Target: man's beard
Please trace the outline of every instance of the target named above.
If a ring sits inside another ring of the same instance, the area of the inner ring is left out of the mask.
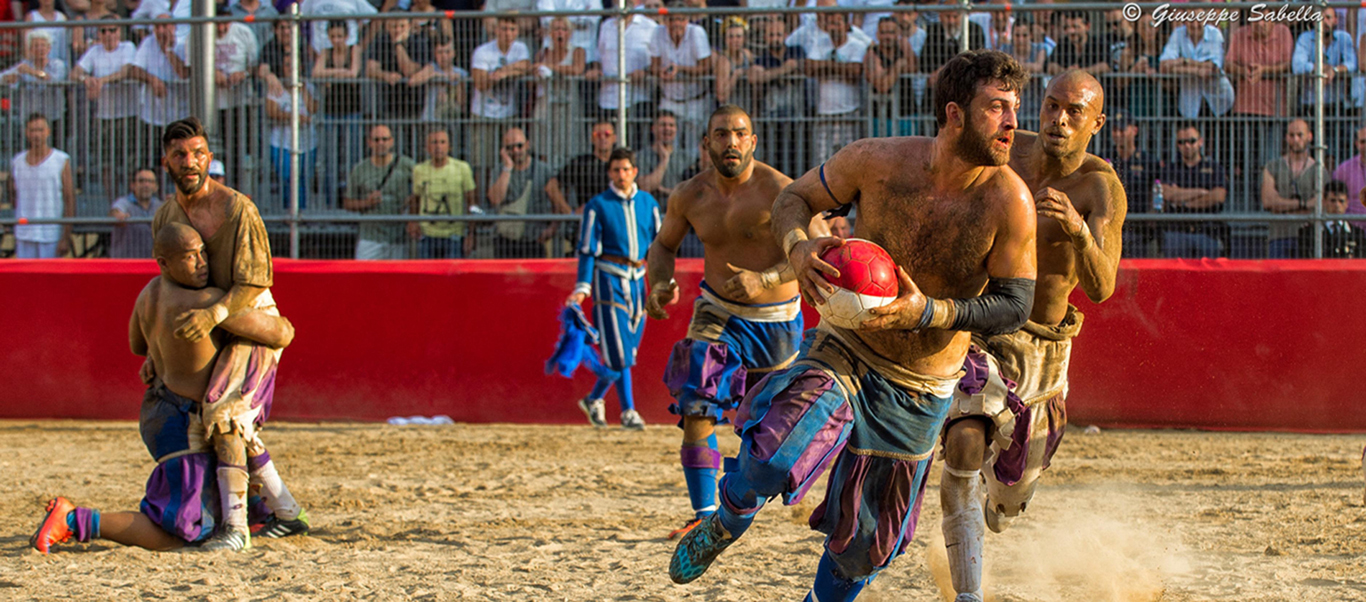
[[[1006,164],[1009,159],[1009,150],[998,154],[994,149],[995,136],[991,137],[977,133],[973,127],[970,119],[965,117],[963,134],[959,136],[954,151],[965,161],[973,165],[988,166],[1000,166]]]
[[[185,195],[191,195],[199,191],[206,185],[208,180],[206,172],[202,172],[192,169],[186,169],[177,173],[173,172],[172,177],[174,183],[179,191]],[[187,183],[187,175],[197,175],[196,185]]]
[[[712,163],[716,169],[723,177],[730,178],[736,177],[745,171],[752,164],[753,153],[734,153],[727,151],[718,156],[715,152],[709,152]],[[735,157],[737,154],[740,162],[733,168],[725,163],[725,159]]]

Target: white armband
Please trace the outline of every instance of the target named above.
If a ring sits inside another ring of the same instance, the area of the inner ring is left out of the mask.
[[[215,325],[220,324],[229,316],[229,312],[227,308],[219,303],[211,307]]]
[[[781,272],[775,268],[770,268],[759,273],[761,286],[765,289],[773,289],[781,283]]]
[[[578,282],[573,290],[572,294],[576,294],[583,293],[584,295],[591,296],[591,292],[592,288],[590,284],[586,282]]]

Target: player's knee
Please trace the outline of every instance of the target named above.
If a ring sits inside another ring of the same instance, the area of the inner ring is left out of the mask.
[[[949,466],[959,470],[979,470],[982,466],[987,448],[988,426],[984,420],[973,418],[969,418],[956,421],[948,426],[944,435],[945,461]]]
[[[828,552],[836,566],[835,576],[846,581],[860,581],[875,576],[883,567],[875,564],[867,553],[858,553],[850,550],[845,553],[839,554]]]
[[[682,419],[683,423],[684,439],[684,443],[702,441],[714,434],[716,421],[713,417],[707,416],[689,416],[685,415]]]

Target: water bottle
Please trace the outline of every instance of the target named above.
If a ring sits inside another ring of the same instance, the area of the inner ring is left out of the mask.
[[[1152,205],[1154,212],[1161,213],[1163,210],[1163,206],[1164,202],[1162,184],[1160,180],[1154,180],[1154,181],[1151,193],[1152,201]]]

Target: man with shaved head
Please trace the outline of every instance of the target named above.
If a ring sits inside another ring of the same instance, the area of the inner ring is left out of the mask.
[[[1267,163],[1262,170],[1260,199],[1264,210],[1276,214],[1311,214],[1318,205],[1328,174],[1327,170],[1310,155],[1309,146],[1313,138],[1308,125],[1303,119],[1295,119],[1287,126],[1284,138],[1285,154]],[[1274,259],[1300,258],[1299,229],[1308,223],[1278,221],[1270,223],[1268,235],[1268,257]]]
[[[1067,370],[1071,339],[1078,334],[1083,317],[1067,300],[1078,284],[1092,301],[1100,303],[1112,295],[1121,251],[1121,231],[1128,203],[1120,180],[1106,162],[1084,150],[1105,123],[1103,90],[1094,77],[1080,70],[1069,70],[1053,79],[1044,95],[1038,135],[1017,133],[1010,165],[1034,193],[1037,216],[1037,281],[1029,319],[1018,332],[973,336],[974,351],[970,352],[948,416],[944,438],[945,459],[940,490],[946,548],[957,602],[980,602],[984,599],[981,584],[983,524],[1000,533],[1031,499],[1039,477],[1060,442],[1066,422]],[[986,509],[979,487],[986,480]]]
[[[223,396],[228,383],[217,377],[225,351],[238,337],[256,342],[267,350],[279,351],[293,340],[294,329],[287,319],[263,310],[240,312],[226,318],[207,336],[191,340],[176,335],[181,314],[217,304],[227,291],[209,286],[210,271],[204,241],[194,227],[172,222],[161,227],[154,241],[154,255],[161,272],[139,294],[129,326],[130,347],[134,353],[149,358],[141,375],[149,385],[140,413],[140,431],[149,452],[157,462],[138,512],[101,513],[91,508],[78,508],[64,497],[55,498],[47,504],[47,515],[30,543],[43,554],[53,545],[73,537],[82,542],[100,538],[153,550],[167,550],[208,539],[222,519],[216,474],[218,463],[205,435],[198,408],[205,400]],[[255,382],[261,404],[268,405],[274,378],[274,364],[262,361]]]

